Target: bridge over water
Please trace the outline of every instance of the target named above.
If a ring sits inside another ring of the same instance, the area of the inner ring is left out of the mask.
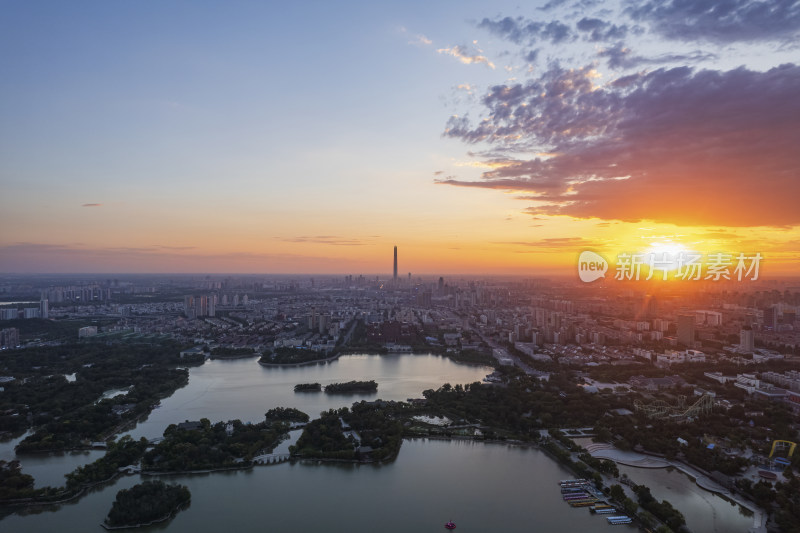
[[[288,461],[291,457],[289,453],[283,453],[281,454],[265,454],[254,457],[253,462],[255,464],[259,464],[263,465],[280,463]]]

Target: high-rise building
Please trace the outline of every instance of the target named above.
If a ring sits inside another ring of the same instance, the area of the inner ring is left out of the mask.
[[[183,296],[183,314],[185,314],[187,318],[197,318],[197,313],[195,312],[194,301],[194,296]]]
[[[740,331],[740,342],[739,347],[741,351],[748,352],[752,352],[754,349],[754,333],[751,326],[744,326]]]
[[[398,271],[397,250],[397,246],[394,246],[394,260],[393,279],[396,283],[397,281],[398,275]]]
[[[49,304],[48,299],[44,298],[40,300],[40,318],[44,319],[48,319],[49,317]]]
[[[19,346],[19,332],[17,328],[6,328],[1,330],[0,331],[0,347],[13,349]]]
[[[694,347],[694,329],[696,318],[694,314],[683,314],[677,316],[677,338],[678,344],[689,347]]]
[[[326,333],[330,325],[330,318],[331,318],[329,314],[323,314],[318,316],[318,333],[322,334]]]
[[[764,310],[764,326],[770,328],[774,331],[777,330],[777,326],[778,310],[776,306],[772,306]]]

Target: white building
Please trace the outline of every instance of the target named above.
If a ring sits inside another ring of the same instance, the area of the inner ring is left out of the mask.
[[[79,329],[78,334],[79,338],[89,337],[97,335],[98,331],[97,326],[87,326]]]

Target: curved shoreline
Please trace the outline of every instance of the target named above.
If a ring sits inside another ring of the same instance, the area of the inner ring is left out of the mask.
[[[314,360],[296,363],[265,363],[260,360],[258,362],[259,365],[270,368],[291,367],[296,367],[312,365],[329,362],[336,360],[344,354],[337,354],[337,355],[322,359],[316,359]]]
[[[174,517],[181,509],[182,507],[187,506],[191,503],[191,497],[188,501],[180,503],[165,516],[146,523],[140,523],[133,525],[111,526],[107,525],[104,520],[100,524],[103,528],[110,531],[116,530],[131,529],[146,527],[167,521]]]
[[[476,367],[497,368],[487,363],[463,361],[455,359],[445,354],[439,354],[432,351],[428,351],[423,353],[415,352],[381,352],[359,351],[343,351],[331,357],[296,363],[264,363],[259,359],[258,364],[266,368],[297,367],[306,366],[334,361],[343,356],[354,355],[374,355],[378,356],[393,355],[432,355],[444,358],[456,364]]]
[[[749,531],[764,531],[768,515],[754,503],[724,487],[717,482],[710,478],[708,474],[699,468],[687,463],[675,460],[667,460],[660,457],[660,464],[642,464],[640,459],[632,459],[612,453],[604,453],[604,448],[590,454],[596,458],[611,460],[618,464],[634,468],[652,469],[673,468],[690,478],[698,487],[733,503],[753,513],[753,527]],[[637,453],[643,456],[650,456],[650,454],[635,452],[625,452],[629,453]],[[608,450],[617,450],[613,447]]]
[[[257,464],[250,462],[241,466],[222,467],[205,469],[193,470],[171,471],[142,471],[138,473],[143,476],[163,476],[184,475],[207,474],[217,472],[229,471],[248,470],[253,468]]]
[[[109,483],[126,474],[125,472],[118,471],[107,479],[98,481],[81,487],[77,492],[59,500],[47,500],[23,499],[0,501],[0,507],[5,506],[33,506],[58,505],[72,501],[83,496],[85,492],[98,486]],[[66,492],[57,496],[60,497],[64,494],[69,494]]]

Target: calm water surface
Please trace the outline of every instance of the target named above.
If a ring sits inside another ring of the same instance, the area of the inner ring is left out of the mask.
[[[660,500],[667,500],[685,515],[687,525],[694,533],[712,533],[745,532],[753,525],[753,518],[744,514],[746,510],[714,493],[702,489],[687,475],[673,468],[654,469],[638,468],[618,464],[620,475],[624,473],[637,484],[643,484],[649,487],[653,496]]]
[[[143,530],[182,533],[217,532],[308,532],[345,533],[375,531],[390,533],[441,532],[446,521],[453,519],[461,532],[532,532],[553,533],[635,531],[631,526],[609,526],[603,517],[591,515],[586,509],[571,509],[562,500],[557,482],[572,475],[538,450],[460,441],[412,440],[404,443],[397,461],[386,465],[291,463],[258,467],[247,471],[161,478],[187,485],[192,493],[192,504],[167,525]],[[25,532],[102,532],[99,522],[105,517],[118,490],[129,487],[140,481],[139,476],[125,478],[60,509],[27,516],[10,516],[1,523],[4,531]]]
[[[196,532],[322,531],[327,533],[372,531],[389,532],[444,531],[443,523],[452,518],[458,525],[457,531],[552,532],[634,531],[630,526],[609,526],[602,517],[590,515],[587,509],[570,509],[562,500],[556,481],[574,476],[538,450],[461,441],[406,440],[396,461],[386,465],[291,463],[258,467],[247,471],[161,478],[187,485],[192,493],[192,505],[168,523],[144,531]],[[346,356],[329,364],[288,368],[264,368],[254,359],[211,361],[190,370],[190,384],[161,402],[161,406],[129,432],[133,437],[160,437],[168,424],[205,417],[213,422],[237,418],[258,423],[272,406],[295,407],[315,417],[324,410],[346,406],[359,399],[404,400],[420,396],[423,390],[450,384],[480,381],[491,369],[457,364],[435,355]],[[118,490],[129,487],[146,478],[128,475],[93,491],[76,502],[7,517],[0,522],[0,532],[98,532]],[[650,486],[655,497],[666,498],[683,511],[693,531],[746,531],[750,522],[728,503],[693,485],[681,486],[679,479],[690,481],[679,472],[643,472],[652,478],[642,478],[637,469],[627,475]],[[63,484],[63,474],[102,455],[94,452],[20,457],[24,471],[37,477],[37,486]],[[378,381],[378,392],[370,395],[327,395],[323,393],[293,393],[295,383],[318,382],[322,385],[354,379]],[[15,441],[0,444],[0,458],[11,459]],[[292,432],[290,439],[281,443],[275,451],[284,452],[300,433]],[[713,516],[711,529],[700,528],[707,515]]]
[[[747,532],[753,524],[753,518],[749,511],[730,501],[714,493],[702,489],[688,475],[674,468],[639,468],[618,464],[620,475],[625,474],[635,483],[645,485],[651,489],[651,495],[660,500],[666,500],[683,513],[688,528],[695,533],[718,533]],[[575,442],[582,446],[586,446],[594,441],[590,438],[575,438]]]
[[[360,355],[346,356],[327,364],[282,368],[263,367],[257,363],[257,358],[207,361],[203,366],[191,369],[189,384],[161,402],[161,406],[153,411],[147,420],[128,433],[132,436],[152,438],[161,436],[168,424],[205,417],[213,422],[238,418],[243,421],[261,422],[267,409],[280,406],[298,408],[316,419],[323,410],[348,406],[361,399],[403,400],[421,397],[422,390],[439,387],[446,382],[453,384],[480,381],[492,370],[486,367],[457,364],[446,358],[430,355],[397,354],[393,355]],[[330,395],[323,393],[293,393],[295,384],[317,382],[323,385],[352,380],[376,380],[379,390],[373,394],[345,395]]]

